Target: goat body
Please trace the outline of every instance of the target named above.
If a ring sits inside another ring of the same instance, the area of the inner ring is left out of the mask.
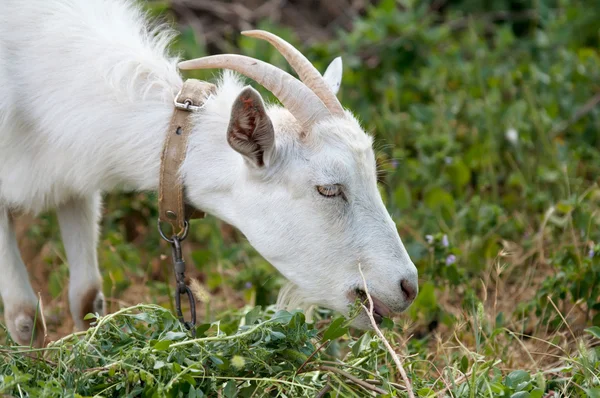
[[[121,188],[153,191],[158,185],[161,150],[173,108],[173,98],[183,85],[176,58],[168,55],[167,48],[174,35],[167,27],[152,27],[141,10],[130,0],[0,0],[0,288],[8,329],[17,343],[30,344],[37,301],[18,250],[9,212],[37,213],[50,209],[56,209],[70,269],[69,299],[71,312],[78,330],[88,326],[83,318],[88,312],[105,312],[96,251],[102,192]],[[402,310],[413,300],[402,296],[400,281],[409,280],[416,290],[416,273],[377,192],[371,140],[351,115],[323,121],[307,133],[287,109],[277,105],[263,106],[259,94],[249,91],[238,76],[226,71],[217,83],[217,91],[201,112],[193,116],[197,128],[190,137],[187,157],[180,171],[191,204],[239,228],[256,248],[292,282],[302,302],[325,305],[344,312],[348,294],[361,282],[356,265],[360,260],[369,263],[366,272],[371,291],[392,310]],[[258,140],[265,165],[258,165],[232,139],[231,120],[235,119],[245,135],[248,115],[234,106],[244,96],[251,99],[264,122],[264,132],[254,127],[247,137],[272,133],[273,140]],[[314,186],[344,184],[346,202],[320,197]],[[335,76],[327,79],[332,88],[340,84]],[[36,346],[44,342],[40,332],[35,337]]]

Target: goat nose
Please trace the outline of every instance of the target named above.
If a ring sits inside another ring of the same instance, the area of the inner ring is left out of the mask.
[[[418,290],[418,289],[417,285],[413,282],[412,282],[407,279],[402,279],[400,283],[401,289],[403,293],[405,298],[408,302],[412,302],[415,298],[417,294]]]

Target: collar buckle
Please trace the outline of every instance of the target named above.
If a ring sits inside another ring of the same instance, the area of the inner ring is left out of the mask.
[[[191,112],[197,112],[201,110],[212,96],[211,92],[208,97],[204,100],[200,106],[194,104],[192,100],[188,98],[182,101],[179,98],[182,92],[182,88],[177,94],[174,99],[174,105],[177,109],[186,111]]]

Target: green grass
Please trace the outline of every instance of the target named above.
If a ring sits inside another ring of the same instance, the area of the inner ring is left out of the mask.
[[[70,335],[51,343],[43,350],[4,347],[0,350],[3,360],[0,392],[21,396],[81,396],[214,396],[218,390],[226,397],[275,396],[315,396],[320,392],[327,392],[332,396],[364,396],[370,392],[376,392],[381,396],[403,396],[405,390],[392,359],[380,340],[370,332],[354,337],[349,336],[343,320],[335,321],[324,331],[307,324],[301,312],[262,310],[258,307],[198,327],[199,337],[191,339],[170,311],[158,306],[141,304],[121,310],[97,320],[97,325],[85,332]],[[418,396],[438,396],[442,394],[465,397],[476,396],[541,397],[545,391],[555,391],[561,396],[594,396],[597,392],[600,359],[583,339],[575,355],[563,355],[555,368],[535,371],[519,370],[502,372],[502,359],[484,352],[495,349],[492,339],[509,338],[512,332],[499,328],[487,337],[483,328],[474,333],[483,340],[476,352],[461,345],[445,358],[446,365],[438,369],[416,342],[408,342],[408,357],[404,357],[404,366]],[[386,329],[387,338],[394,347],[404,348],[407,339],[400,330]],[[483,313],[471,319],[485,324]],[[599,339],[600,328],[588,330]]]
[[[477,2],[450,2],[444,13],[432,13],[426,3],[382,1],[354,22],[353,32],[341,32],[325,43],[305,45],[289,30],[266,21],[259,25],[297,44],[322,72],[334,56],[343,55],[345,72],[340,97],[375,135],[382,196],[420,273],[420,294],[407,313],[384,324],[384,335],[400,356],[417,396],[600,397],[600,108],[594,105],[600,94],[600,8],[575,0],[557,2],[524,2],[526,20],[494,19],[498,9],[509,9],[511,2],[494,1],[494,9],[481,9]],[[199,338],[189,339],[172,316],[171,277],[168,249],[155,232],[156,206],[153,194],[108,194],[99,255],[112,312],[86,333],[69,336],[36,353],[12,347],[8,338],[0,349],[0,393],[12,396],[255,396],[365,396],[380,388],[390,396],[408,396],[392,356],[375,334],[346,328],[344,320],[325,310],[318,310],[312,323],[301,313],[275,313],[271,306],[283,281],[238,233],[230,231],[213,219],[194,222],[187,242],[189,273],[200,281]],[[37,261],[50,266],[47,311],[65,314],[67,270],[54,216],[46,215],[29,229],[28,240],[45,254]],[[241,52],[291,70],[268,44],[237,35],[232,41]],[[189,27],[181,25],[182,36],[174,48],[188,58],[205,55]],[[189,76],[209,79],[213,72],[193,72]],[[162,15],[168,8],[161,2],[153,2]]]

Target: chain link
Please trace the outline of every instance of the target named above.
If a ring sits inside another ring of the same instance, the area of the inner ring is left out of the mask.
[[[176,309],[176,313],[179,320],[187,329],[191,331],[193,337],[195,337],[196,313],[194,296],[189,286],[185,285],[185,269],[186,265],[182,254],[181,243],[187,236],[189,228],[188,222],[185,223],[185,230],[181,236],[174,234],[171,238],[167,238],[163,232],[159,220],[158,227],[159,233],[164,240],[170,243],[172,251],[172,260],[176,281],[175,299]],[[187,295],[190,306],[191,321],[187,322],[184,318],[181,307],[181,295]]]

